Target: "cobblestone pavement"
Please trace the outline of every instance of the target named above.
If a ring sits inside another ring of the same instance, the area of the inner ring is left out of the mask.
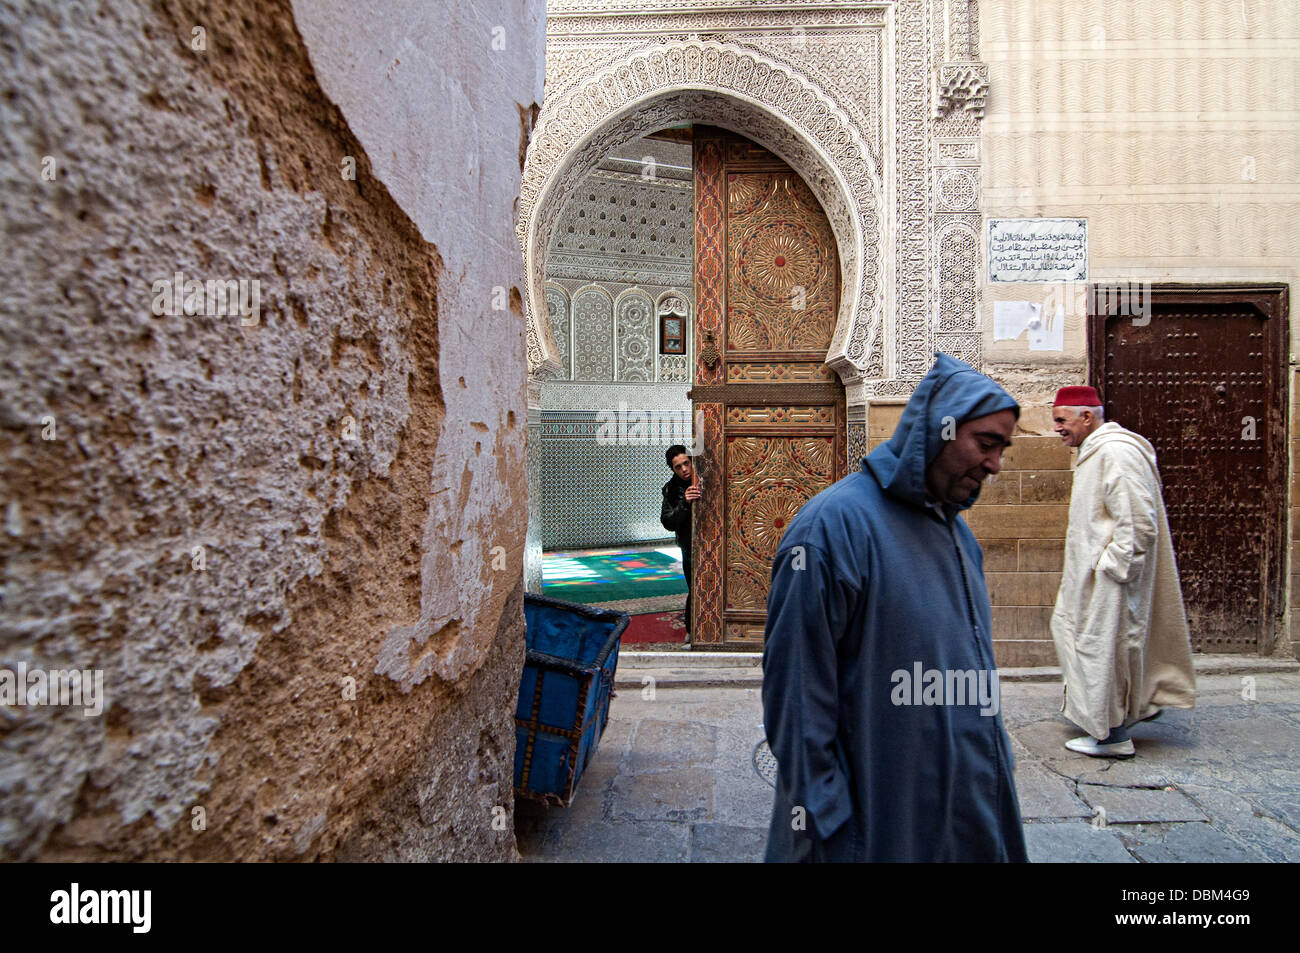
[[[1058,713],[1061,695],[1059,683],[1002,681],[1002,707],[1017,759],[1017,783],[1031,860],[1041,862],[1300,861],[1300,671],[1248,675],[1200,675],[1195,711],[1171,711],[1132,730],[1139,756],[1128,761],[1094,759],[1065,750],[1063,742],[1082,733]],[[773,791],[753,767],[754,748],[763,739],[759,688],[657,685],[653,700],[625,682],[612,702],[609,727],[569,809],[518,802],[516,828],[521,856],[527,861],[709,862],[762,860]]]

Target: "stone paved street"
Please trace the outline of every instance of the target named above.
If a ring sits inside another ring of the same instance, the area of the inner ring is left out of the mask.
[[[1081,733],[1059,714],[1059,683],[1009,680],[1015,670],[1004,673],[1001,705],[1017,758],[1017,781],[1031,860],[1042,862],[1300,861],[1300,670],[1253,674],[1255,701],[1244,700],[1241,674],[1198,674],[1198,708],[1193,711],[1172,711],[1133,730],[1139,757],[1125,762],[1093,759],[1067,751],[1062,742]],[[518,803],[516,827],[521,855],[527,861],[709,862],[761,860],[773,791],[753,768],[754,748],[762,740],[760,692],[751,675],[719,688],[700,675],[657,681],[654,700],[644,699],[635,667],[622,668],[608,729],[569,809]]]

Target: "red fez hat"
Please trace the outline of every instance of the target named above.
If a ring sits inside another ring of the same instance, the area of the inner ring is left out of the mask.
[[[1102,402],[1095,388],[1091,386],[1081,385],[1061,387],[1058,391],[1053,406],[1090,407],[1102,406]]]

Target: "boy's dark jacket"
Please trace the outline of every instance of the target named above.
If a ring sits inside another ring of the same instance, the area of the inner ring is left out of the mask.
[[[691,505],[685,498],[685,491],[690,485],[689,481],[682,480],[675,474],[663,487],[663,502],[661,508],[661,523],[666,529],[674,532],[677,544],[682,550],[684,562],[689,562],[691,557]]]

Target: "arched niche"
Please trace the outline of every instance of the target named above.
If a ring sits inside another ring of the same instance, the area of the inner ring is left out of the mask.
[[[527,343],[530,375],[546,379],[560,369],[559,354],[548,323],[536,320],[544,294],[546,259],[551,229],[564,206],[590,172],[616,146],[650,132],[685,123],[709,124],[741,133],[780,157],[804,179],[826,212],[837,241],[841,273],[841,296],[827,361],[846,379],[867,363],[867,344],[881,321],[883,306],[879,289],[881,180],[871,153],[842,105],[797,67],[736,42],[686,39],[649,43],[547,98],[527,153],[520,203],[519,233],[526,266]]]
[[[693,309],[690,294],[675,288],[663,292],[659,295],[655,305],[656,353],[659,381],[689,383],[691,378],[690,371],[692,353],[692,323]],[[685,348],[682,354],[672,355],[661,353],[659,331],[664,317],[681,319],[683,325]]]
[[[649,383],[655,380],[656,333],[654,304],[647,293],[639,288],[630,288],[620,293],[614,304],[614,356],[616,381]]]
[[[608,291],[599,285],[591,284],[578,289],[573,295],[572,318],[573,381],[614,381],[614,302]]]
[[[572,372],[572,326],[569,296],[563,287],[554,283],[547,283],[545,287],[545,295],[548,323],[556,346],[559,368],[554,377],[559,380],[568,380]]]

